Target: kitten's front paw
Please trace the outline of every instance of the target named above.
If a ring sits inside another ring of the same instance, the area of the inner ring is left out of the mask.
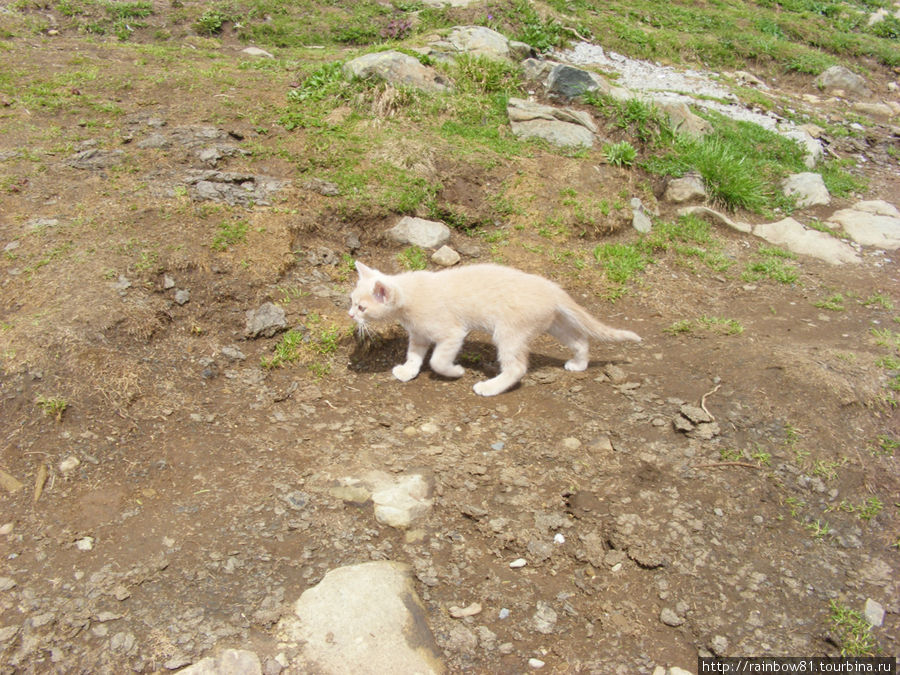
[[[407,366],[404,364],[395,366],[392,370],[394,377],[402,382],[406,382],[411,380],[417,376],[419,370]]]
[[[496,395],[504,391],[491,383],[491,381],[482,381],[475,384],[473,387],[474,392],[479,395],[487,397]]]
[[[446,366],[437,367],[432,363],[432,369],[439,374],[445,377],[452,378],[459,378],[465,374],[465,369],[461,366],[457,364],[453,364]]]

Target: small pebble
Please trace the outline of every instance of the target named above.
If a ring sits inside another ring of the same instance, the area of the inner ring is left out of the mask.
[[[510,614],[510,610],[506,608],[502,608],[499,612],[498,617],[502,620],[508,618]]]
[[[545,662],[539,659],[535,658],[529,658],[528,664],[531,668],[536,669],[544,668]]]
[[[94,541],[93,537],[84,537],[75,542],[77,549],[83,551],[88,551],[92,550]]]
[[[509,563],[509,567],[514,569],[521,568],[527,565],[527,561],[523,558],[519,558]]]
[[[554,541],[555,543],[560,545],[566,542],[565,537],[562,533],[557,533],[554,537]]]

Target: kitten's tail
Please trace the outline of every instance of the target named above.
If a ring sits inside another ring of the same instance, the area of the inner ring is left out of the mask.
[[[631,331],[612,328],[596,319],[583,308],[569,298],[569,303],[558,306],[558,311],[564,316],[566,320],[594,338],[601,341],[625,341],[642,342],[641,337]]]

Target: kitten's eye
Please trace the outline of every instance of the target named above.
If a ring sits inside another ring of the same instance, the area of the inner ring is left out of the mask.
[[[365,312],[366,308],[362,305],[358,305],[357,308],[360,312]]]

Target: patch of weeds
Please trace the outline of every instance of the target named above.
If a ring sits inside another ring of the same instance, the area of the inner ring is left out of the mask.
[[[261,361],[261,366],[265,369],[271,369],[284,366],[295,362],[300,359],[303,340],[303,332],[292,329],[284,333],[280,342],[275,346],[273,355],[270,357],[263,357]]]
[[[753,282],[768,279],[785,284],[794,284],[799,277],[796,266],[790,265],[787,261],[796,259],[796,255],[782,249],[775,247],[760,246],[755,255],[755,259],[749,263],[742,275],[743,280]]]
[[[55,418],[57,422],[61,422],[64,413],[67,409],[69,405],[65,399],[60,397],[47,397],[39,394],[35,400],[35,404],[40,408],[46,416],[51,416]]]
[[[876,517],[883,509],[883,504],[877,496],[873,496],[866,499],[866,500],[857,510],[857,515],[859,519],[868,522]]]
[[[593,252],[595,259],[603,266],[605,274],[608,280],[616,284],[623,285],[645,269],[653,261],[638,245],[619,243],[604,243],[597,246]]]
[[[719,451],[720,459],[727,462],[740,461],[745,459],[744,453],[738,449],[721,448]]]
[[[625,130],[642,144],[669,145],[674,139],[674,133],[666,115],[655,105],[639,99],[630,99],[621,101],[607,94],[596,92],[588,92],[582,98],[587,104],[591,105],[615,127]]]
[[[822,232],[828,234],[833,237],[840,238],[839,233],[833,228],[823,223],[817,219],[813,218],[807,225],[808,228],[814,230]]]
[[[890,297],[880,293],[876,293],[868,297],[863,303],[864,306],[869,307],[873,307],[877,306],[890,311],[894,310],[894,305]]]
[[[398,262],[406,269],[412,271],[427,269],[427,256],[424,250],[417,246],[410,246],[397,255]]]
[[[734,263],[719,251],[719,246],[712,236],[710,223],[692,215],[687,215],[674,222],[660,222],[654,228],[641,242],[652,251],[671,251],[681,258],[686,260],[697,259],[713,271],[723,272]]]
[[[833,630],[839,637],[841,644],[841,656],[875,656],[879,651],[874,637],[871,632],[871,626],[860,612],[852,609],[833,599],[830,603],[830,618]]]
[[[798,498],[792,496],[785,499],[785,503],[789,508],[792,518],[799,518],[801,511],[806,505],[804,501]]]
[[[685,319],[676,322],[671,326],[663,331],[673,335],[679,334],[692,333],[701,330],[721,335],[738,335],[742,333],[744,329],[741,323],[734,319],[728,319],[717,317],[707,317],[705,316],[695,320]]]
[[[464,54],[455,59],[452,71],[454,82],[459,93],[490,95],[501,93],[509,95],[520,91],[521,87],[521,68],[514,64],[484,57]]]
[[[555,47],[562,47],[566,42],[566,35],[561,25],[554,18],[542,19],[531,3],[526,0],[516,0],[508,11],[511,19],[518,28],[514,36],[515,39],[526,43],[539,52],[546,52]]]
[[[844,298],[842,294],[838,293],[812,304],[818,308],[836,312],[841,312],[845,310],[844,302]]]
[[[751,459],[753,459],[762,466],[771,466],[771,454],[758,449],[756,453],[751,454]]]
[[[806,527],[814,538],[823,538],[828,535],[831,531],[829,523],[826,521],[817,520],[813,522],[807,523]]]
[[[874,337],[877,345],[894,349],[900,349],[900,333],[896,333],[889,328],[885,328],[881,329],[873,327],[870,330],[870,334]]]
[[[617,143],[605,145],[603,149],[604,156],[609,164],[613,166],[624,166],[628,167],[632,166],[637,156],[637,150],[627,141],[622,141]]]
[[[837,470],[845,465],[848,460],[845,458],[831,461],[823,460],[816,460],[813,467],[813,473],[825,480],[833,480],[837,478]]]
[[[233,222],[223,222],[218,226],[218,230],[212,241],[211,248],[216,251],[225,251],[231,246],[241,243],[245,240],[250,225],[244,220]]]
[[[884,456],[893,457],[900,448],[900,440],[897,439],[885,434],[877,436],[878,449],[871,450],[872,454],[879,456]]]
[[[823,163],[817,168],[830,194],[836,198],[845,198],[855,193],[864,193],[868,188],[868,179],[850,173],[847,168],[856,165],[854,159],[847,159],[831,160]]]

